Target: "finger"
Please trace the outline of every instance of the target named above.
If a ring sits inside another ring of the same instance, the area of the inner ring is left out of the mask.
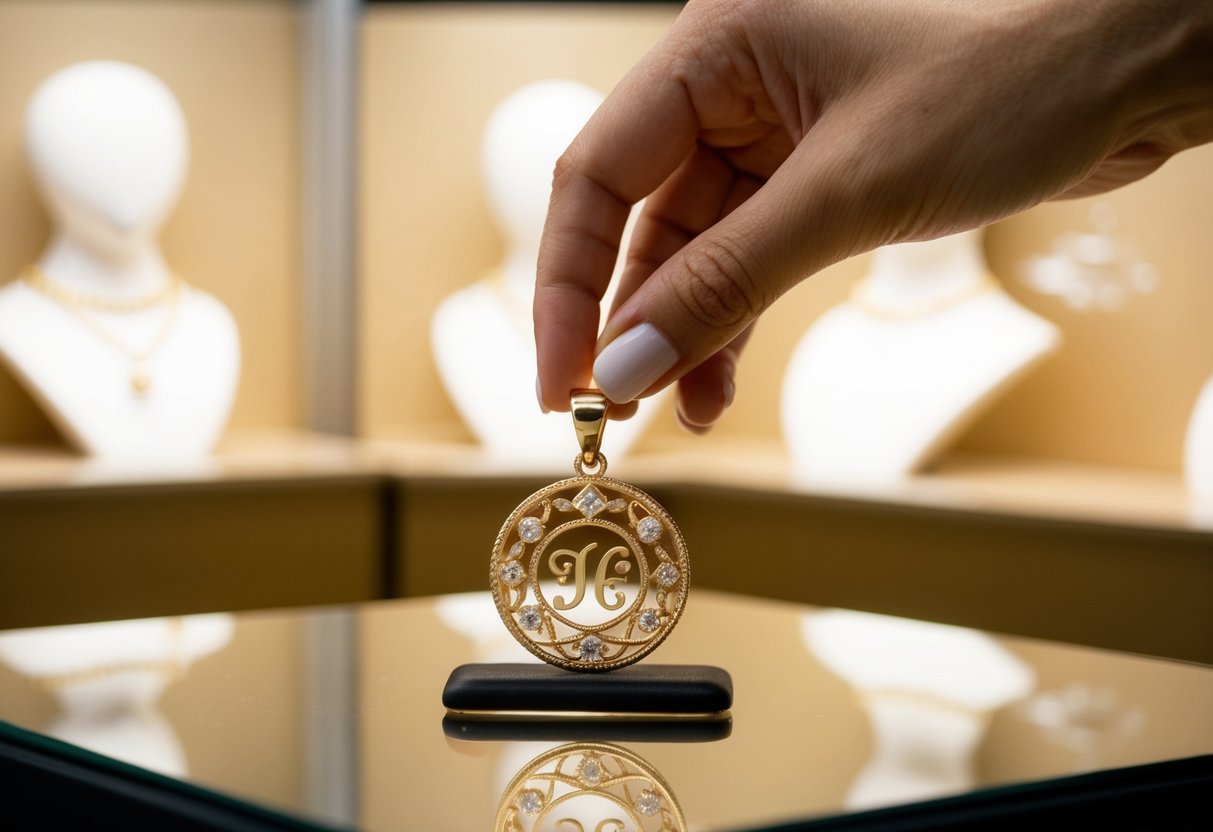
[[[612,315],[656,269],[696,236],[720,218],[723,206],[736,180],[736,173],[728,163],[709,148],[698,144],[680,167],[646,201],[633,232],[625,266],[611,308]]]
[[[593,116],[558,163],[539,255],[534,310],[538,367],[543,405],[554,410],[568,410],[568,391],[589,381],[598,326],[599,306],[617,259],[619,240],[631,206],[658,187],[681,163],[693,147],[697,129],[696,116],[684,88],[672,73],[659,71],[663,56],[655,53],[631,71]]]
[[[729,344],[679,379],[676,410],[679,421],[688,430],[697,434],[706,433],[732,403],[735,395],[735,375],[740,354],[750,337],[753,327],[749,326]]]
[[[708,359],[747,328],[777,297],[809,273],[869,245],[855,216],[861,205],[870,204],[874,196],[847,156],[850,141],[831,143],[829,133],[823,130],[802,142],[783,166],[743,204],[681,249],[638,287],[608,322],[598,343],[605,345],[594,362],[594,377],[600,388],[614,401],[627,401],[657,390]]]

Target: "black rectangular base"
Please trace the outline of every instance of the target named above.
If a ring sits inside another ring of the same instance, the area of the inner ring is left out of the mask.
[[[604,673],[578,673],[543,664],[462,664],[451,673],[443,692],[442,702],[449,711],[459,713],[608,715],[637,717],[648,716],[704,717],[724,714],[732,707],[732,678],[721,668],[699,665],[633,665]]]

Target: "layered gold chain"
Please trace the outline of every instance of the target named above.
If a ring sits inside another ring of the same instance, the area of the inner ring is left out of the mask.
[[[35,265],[30,264],[22,273],[21,279],[32,288],[57,303],[81,322],[98,338],[130,359],[132,365],[130,383],[135,396],[144,397],[151,389],[151,378],[146,365],[168,338],[178,317],[183,281],[175,274],[171,275],[167,284],[156,292],[132,299],[113,299],[76,292],[53,282]],[[152,341],[142,349],[135,348],[106,327],[94,312],[126,314],[149,310],[161,305],[165,306],[164,318]]]

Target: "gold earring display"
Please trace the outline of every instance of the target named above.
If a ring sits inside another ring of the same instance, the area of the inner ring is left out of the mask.
[[[495,832],[534,832],[551,829],[608,832],[627,829],[642,832],[686,832],[686,822],[670,787],[649,763],[626,749],[604,743],[574,743],[545,752],[530,762],[517,774],[504,793],[494,827]]]
[[[575,477],[550,484],[524,500],[506,520],[495,542],[490,565],[491,590],[499,613],[510,632],[528,650],[549,663],[569,670],[600,671],[626,666],[646,656],[662,642],[676,624],[685,605],[690,578],[687,546],[673,519],[651,496],[624,482],[606,477],[607,461],[600,449],[609,403],[600,392],[583,390],[572,393],[572,416],[581,451],[574,460]]]

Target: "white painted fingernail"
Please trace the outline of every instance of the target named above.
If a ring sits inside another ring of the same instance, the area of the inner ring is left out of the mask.
[[[540,377],[537,375],[535,383],[536,396],[541,412],[545,414],[549,413],[551,411],[544,404]]]
[[[661,377],[678,361],[679,355],[672,343],[653,325],[646,322],[635,326],[611,342],[598,356],[594,364],[593,377],[598,386],[611,401],[621,403],[631,402]]]

